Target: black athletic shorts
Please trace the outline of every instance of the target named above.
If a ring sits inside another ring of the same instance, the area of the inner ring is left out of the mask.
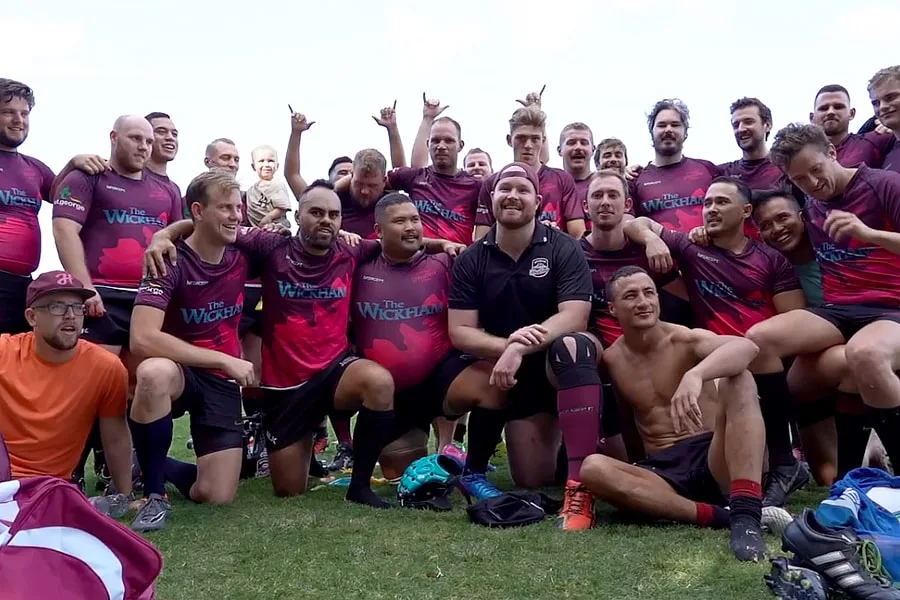
[[[242,447],[243,423],[241,412],[241,396],[238,384],[206,371],[189,367],[182,367],[184,378],[184,388],[182,394],[172,403],[172,418],[179,418],[186,413],[190,413],[190,429],[194,445],[195,452],[198,457],[222,450]]]
[[[270,453],[287,447],[303,439],[314,431],[326,416],[335,412],[334,405],[334,396],[340,381],[347,367],[360,358],[347,351],[321,371],[299,387],[288,389],[273,389],[263,388],[263,412],[262,417],[267,439],[267,448]]]
[[[262,310],[256,310],[261,298],[261,287],[258,285],[249,285],[244,287],[244,301],[242,315],[239,326],[239,337],[242,338],[249,332],[261,337],[262,333]]]
[[[450,387],[457,377],[469,366],[477,362],[479,358],[452,350],[432,371],[423,382],[418,385],[396,393],[394,402],[398,431],[405,433],[416,427],[428,434],[432,422],[435,418],[443,416],[451,420],[457,420],[461,415],[447,415],[444,411],[444,403]]]
[[[16,334],[26,332],[31,329],[24,315],[26,304],[27,289],[32,280],[30,276],[20,276],[0,271],[0,333]]]
[[[690,303],[687,301],[663,289],[659,289],[658,293],[658,297],[660,305],[660,314],[662,320],[684,326],[690,328],[696,328],[696,318]]]
[[[98,286],[97,290],[103,302],[106,312],[101,318],[85,317],[82,337],[91,342],[102,345],[128,347],[132,312],[137,292]]]
[[[900,308],[869,304],[850,305],[838,304],[827,304],[820,307],[808,307],[807,310],[831,323],[840,331],[846,342],[864,327],[877,321],[884,320],[900,323]]]
[[[693,501],[707,503],[720,506],[727,506],[727,501],[709,468],[709,450],[713,436],[713,432],[706,432],[681,441],[666,449],[649,456],[635,464],[660,476],[681,496]]]

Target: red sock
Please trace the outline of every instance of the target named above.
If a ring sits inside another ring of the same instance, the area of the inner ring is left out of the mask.
[[[729,516],[727,511],[721,507],[699,502],[695,503],[696,511],[696,524],[700,527],[707,527],[719,529],[727,527],[729,523]]]
[[[559,426],[567,454],[568,468],[567,479],[580,481],[580,471],[585,458],[596,451],[600,430],[600,417],[602,402],[602,389],[600,385],[586,385],[557,391]]]
[[[335,432],[337,439],[340,444],[346,444],[352,447],[352,440],[350,426],[350,419],[342,417],[338,418],[332,418],[332,426]]]
[[[759,482],[743,479],[739,479],[731,482],[731,497],[741,496],[759,499],[762,499],[762,490],[761,485]]]

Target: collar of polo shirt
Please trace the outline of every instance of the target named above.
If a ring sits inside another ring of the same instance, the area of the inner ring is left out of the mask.
[[[543,224],[536,221],[531,243],[532,246],[538,244],[545,243],[548,241],[550,228]],[[484,237],[482,243],[489,246],[497,246],[496,237],[497,223],[494,223]]]

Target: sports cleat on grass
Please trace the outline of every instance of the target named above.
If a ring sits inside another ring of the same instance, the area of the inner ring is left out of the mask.
[[[165,525],[172,509],[167,497],[155,493],[150,495],[139,509],[131,525],[131,529],[141,533],[161,530]]]
[[[467,460],[467,453],[463,447],[455,443],[450,443],[441,450],[440,454],[447,456],[457,462],[460,468],[464,468]],[[496,472],[496,467],[489,463],[487,466],[487,472]]]
[[[354,453],[353,448],[350,444],[342,443],[338,445],[338,449],[333,459],[325,468],[330,472],[340,471],[343,472],[351,472],[353,467]]]
[[[879,550],[873,542],[859,539],[851,528],[837,530],[825,527],[818,522],[812,509],[804,509],[802,515],[789,524],[783,536],[783,549],[794,553],[794,564],[812,569],[823,575],[833,592],[840,592],[854,599],[877,600],[900,600],[900,590],[890,587],[890,577],[883,567]]]
[[[766,583],[778,600],[828,600],[828,585],[822,576],[814,570],[792,565],[784,557],[779,557],[772,560],[771,572],[763,577]]]
[[[472,499],[478,501],[502,495],[502,491],[488,481],[484,473],[469,473],[460,477],[459,482],[460,491],[471,503]]]
[[[784,506],[792,494],[802,488],[808,482],[810,474],[809,469],[804,463],[796,461],[792,464],[780,466],[768,471],[763,499],[762,506]]]
[[[768,506],[762,508],[761,523],[763,531],[780,537],[789,523],[793,521],[793,516],[786,510],[780,507]]]
[[[591,529],[594,525],[593,502],[593,496],[581,482],[570,480],[566,482],[564,493],[564,503],[559,515],[556,520],[556,527],[566,531],[581,531]]]

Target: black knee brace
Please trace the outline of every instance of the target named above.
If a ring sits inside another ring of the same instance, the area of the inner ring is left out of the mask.
[[[601,385],[597,364],[597,350],[594,344],[587,336],[577,333],[563,335],[552,342],[548,352],[548,359],[551,368],[557,379],[558,389],[566,389],[589,385]],[[573,359],[570,350],[565,343],[567,339],[575,341],[575,358]]]

